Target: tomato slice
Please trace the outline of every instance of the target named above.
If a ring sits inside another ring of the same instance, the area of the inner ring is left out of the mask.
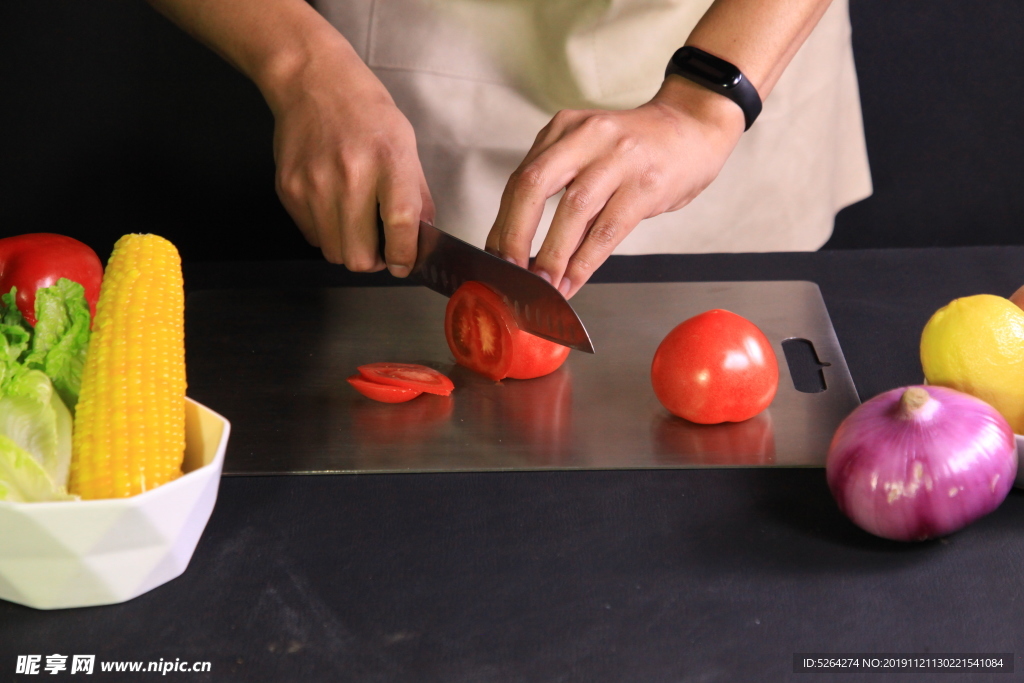
[[[458,363],[495,381],[505,378],[513,360],[512,334],[518,331],[518,327],[499,295],[482,283],[470,281],[460,286],[449,300],[446,310],[445,332],[449,347]]]
[[[388,403],[400,403],[408,401],[419,396],[422,392],[418,390],[374,382],[367,379],[359,374],[347,378],[348,382],[363,395],[373,400]]]
[[[562,365],[571,350],[567,347],[521,331],[500,295],[489,287],[479,282],[470,281],[463,284],[451,297],[446,310],[445,331],[449,346],[458,363],[495,381],[507,378],[530,379],[549,374]]]
[[[361,376],[372,382],[415,390],[445,396],[449,396],[454,386],[448,377],[433,368],[417,364],[383,362],[378,362],[357,367]]]

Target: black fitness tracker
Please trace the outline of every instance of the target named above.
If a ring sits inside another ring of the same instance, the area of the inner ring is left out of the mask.
[[[705,87],[730,99],[740,107],[745,117],[745,130],[748,130],[762,110],[762,101],[756,89],[737,67],[730,63],[692,46],[686,46],[677,50],[673,55],[666,69],[665,76],[672,74],[678,75]]]

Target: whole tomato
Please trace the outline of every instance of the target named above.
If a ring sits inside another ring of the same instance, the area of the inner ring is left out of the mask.
[[[725,310],[715,309],[702,313],[679,324],[663,340],[656,351],[652,365],[651,378],[654,391],[662,405],[676,416],[701,424],[716,424],[724,422],[738,422],[757,415],[771,403],[777,390],[779,373],[777,360],[771,345],[759,328],[741,316]]]
[[[83,285],[93,319],[103,273],[103,267],[97,255],[88,245],[68,236],[46,233],[33,233],[0,239],[0,294],[7,294],[13,286],[17,288],[16,303],[23,316],[33,327],[36,323],[35,310],[36,290],[52,286],[59,278],[65,278]]]

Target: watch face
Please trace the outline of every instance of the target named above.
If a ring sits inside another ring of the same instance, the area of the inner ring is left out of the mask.
[[[741,72],[733,65],[708,53],[688,47],[684,47],[677,51],[673,58],[679,66],[706,79],[716,86],[723,88],[734,88],[742,78]]]

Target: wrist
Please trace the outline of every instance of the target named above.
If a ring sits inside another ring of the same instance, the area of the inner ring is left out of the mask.
[[[251,75],[275,116],[285,110],[295,101],[316,92],[321,84],[343,88],[354,98],[362,98],[361,93],[383,91],[383,97],[390,98],[382,86],[375,88],[379,83],[348,42],[331,26],[325,22],[296,32],[296,40],[284,39],[261,59]]]
[[[740,107],[745,119],[745,129],[749,129],[762,110],[762,100],[756,89],[738,68],[734,64],[694,46],[688,45],[675,51],[666,67],[665,76],[678,75],[728,99]]]
[[[716,136],[722,143],[731,147],[735,145],[745,130],[745,118],[742,110],[736,103],[722,95],[677,75],[671,75],[666,77],[659,91],[651,101],[653,105],[665,108],[678,115],[683,115],[702,123],[707,132]]]

